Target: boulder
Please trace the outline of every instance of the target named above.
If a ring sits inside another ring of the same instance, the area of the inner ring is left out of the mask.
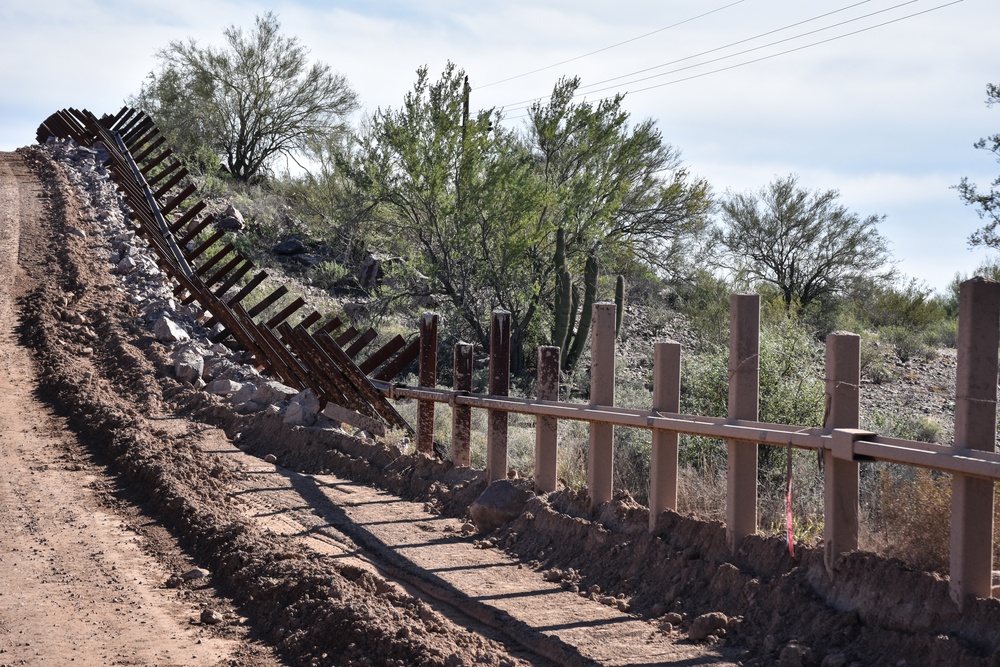
[[[227,231],[241,231],[245,226],[241,220],[231,216],[227,216],[216,220],[215,227],[220,230]]]
[[[253,402],[265,404],[273,404],[296,396],[300,392],[277,381],[270,380],[261,384],[253,394],[248,398]]]
[[[156,321],[153,326],[153,331],[157,339],[162,342],[182,342],[190,340],[190,336],[181,326],[165,315],[161,315]]]
[[[245,223],[244,217],[241,212],[237,209],[230,203],[225,210],[225,216],[234,218],[242,225],[246,224]]]
[[[130,255],[126,255],[117,265],[116,269],[119,274],[126,274],[130,273],[136,269],[138,265],[138,263],[134,257]]]
[[[292,256],[292,260],[308,267],[318,266],[322,261],[322,259],[316,255],[311,253],[304,252],[302,253],[298,253]]]
[[[197,350],[189,348],[185,348],[177,354],[175,361],[174,368],[175,375],[179,380],[194,383],[196,379],[200,379],[204,368],[204,358]]]
[[[728,625],[728,617],[724,614],[720,612],[711,612],[695,618],[688,632],[689,639],[696,642],[706,640],[709,636],[723,634]]]
[[[489,485],[486,489],[470,506],[469,511],[472,519],[480,533],[490,533],[519,516],[524,509],[532,493],[510,480],[499,480]]]
[[[258,388],[257,384],[248,382],[243,384],[242,387],[231,396],[231,400],[234,406],[239,406],[250,402],[252,397],[256,392]]]
[[[304,241],[297,237],[291,237],[274,245],[272,249],[274,253],[279,255],[290,256],[306,252],[307,247]]]
[[[221,379],[231,379],[238,378],[242,369],[236,364],[225,357],[215,356],[205,358],[204,377],[210,380]]]
[[[233,380],[225,379],[218,379],[206,384],[205,391],[210,394],[227,396],[237,392],[242,388],[242,384]]]
[[[320,402],[318,397],[313,389],[309,388],[301,392],[290,400],[283,419],[284,423],[292,425],[296,425],[311,426],[316,420],[316,416],[320,409]]]

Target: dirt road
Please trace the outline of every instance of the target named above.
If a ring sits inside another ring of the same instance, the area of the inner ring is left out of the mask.
[[[122,513],[110,505],[115,483],[38,393],[37,365],[20,342],[17,298],[52,277],[47,232],[42,225],[52,206],[51,195],[19,155],[0,152],[0,534],[0,665],[162,665],[279,664],[267,656],[268,650],[248,645],[244,632],[225,637],[199,622],[201,606],[213,598],[208,590],[186,598],[163,586],[175,567],[193,567],[169,541],[148,538],[133,530],[134,523],[146,521],[134,509]],[[163,554],[159,560],[148,555],[154,548]]]

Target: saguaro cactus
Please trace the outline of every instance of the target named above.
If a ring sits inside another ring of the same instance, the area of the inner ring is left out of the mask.
[[[576,319],[576,305],[578,301],[576,285],[572,290],[571,307],[568,320],[568,328],[565,340],[562,345],[563,370],[568,371],[572,369],[583,350],[589,330],[591,319],[590,314],[596,300],[597,286],[599,274],[599,267],[596,255],[592,254],[587,257],[584,275],[584,289],[582,305],[580,309],[577,329],[573,332],[573,324]]]

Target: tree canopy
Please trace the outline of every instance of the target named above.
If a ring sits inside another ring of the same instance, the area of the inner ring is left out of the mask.
[[[809,192],[799,186],[795,174],[775,180],[757,192],[731,194],[721,202],[721,226],[715,230],[714,237],[720,251],[720,264],[739,275],[772,284],[779,289],[786,308],[796,304],[804,308],[819,298],[839,293],[856,281],[891,275],[888,243],[877,230],[883,217],[875,215],[861,217],[838,203],[839,193],[835,190]]]
[[[980,191],[976,185],[963,178],[956,188],[965,203],[976,207],[981,218],[985,218],[987,222],[983,227],[972,234],[969,239],[970,245],[1000,248],[1000,233],[997,228],[1000,223],[1000,175],[990,183],[990,189],[985,192]],[[978,140],[973,146],[992,152],[1000,163],[1000,132]],[[1000,103],[1000,84],[987,84],[987,106]]]
[[[321,63],[308,64],[308,50],[294,37],[282,36],[277,16],[270,12],[256,18],[254,28],[248,32],[232,25],[224,31],[225,47],[201,46],[193,40],[175,41],[157,54],[161,67],[150,73],[139,94],[129,102],[150,114],[185,157],[207,165],[217,159],[234,178],[247,182],[264,174],[275,157],[299,153],[309,142],[345,129],[344,118],[357,107],[356,95],[344,77]]]
[[[468,111],[470,92],[463,72],[450,63],[437,82],[430,83],[426,68],[419,69],[417,82],[399,110],[378,110],[360,141],[365,168],[356,172],[360,190],[371,192],[377,224],[408,240],[414,264],[428,277],[427,291],[442,296],[485,346],[489,341],[485,325],[494,307],[511,311],[513,356],[520,356],[529,337],[543,341],[551,315],[555,275],[555,231],[564,229],[566,262],[581,267],[589,254],[614,252],[659,266],[667,264],[661,255],[683,232],[702,224],[710,205],[707,183],[688,177],[675,150],[664,142],[650,120],[631,126],[620,97],[594,104],[573,101],[578,79],[558,81],[549,102],[531,107],[525,132],[506,128],[497,110]]]

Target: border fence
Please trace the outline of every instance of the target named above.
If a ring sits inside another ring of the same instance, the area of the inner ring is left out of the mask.
[[[727,418],[719,418],[679,413],[681,344],[665,340],[654,345],[654,394],[648,411],[615,406],[615,304],[595,303],[592,314],[589,404],[559,402],[559,348],[544,346],[538,349],[536,398],[510,397],[510,313],[496,310],[491,316],[488,395],[472,393],[473,345],[455,344],[453,389],[436,388],[439,316],[429,312],[420,318],[419,335],[408,342],[399,335],[362,359],[362,351],[378,334],[350,329],[334,336],[344,322],[312,312],[291,323],[307,304],[299,296],[266,317],[287,294],[285,287],[254,298],[252,308],[242,304],[267,277],[229,243],[209,257],[209,250],[224,239],[224,230],[212,230],[213,215],[200,216],[207,204],[190,201],[196,186],[183,184],[186,174],[147,115],[129,108],[99,120],[87,111],[65,110],[52,115],[38,128],[38,141],[60,136],[90,147],[100,141],[110,156],[107,164],[143,236],[148,240],[185,303],[196,301],[208,312],[206,326],[222,325],[216,340],[231,338],[252,355],[259,368],[297,389],[311,387],[345,422],[380,433],[394,427],[415,435],[418,452],[433,454],[434,403],[446,403],[451,407],[452,455],[455,465],[470,465],[471,408],[488,411],[486,474],[489,481],[506,478],[508,414],[517,413],[536,416],[535,487],[540,493],[556,489],[557,422],[561,419],[588,422],[590,430],[586,485],[594,508],[612,499],[613,429],[617,426],[651,430],[650,528],[662,511],[677,508],[678,433],[722,439],[727,443],[726,523],[729,546],[733,550],[757,528],[757,454],[759,446],[790,447],[818,451],[824,462],[824,562],[833,577],[838,555],[858,548],[859,466],[865,462],[884,461],[952,473],[950,588],[953,599],[961,605],[968,595],[991,598],[994,485],[1000,478],[1000,455],[996,454],[998,353],[1000,342],[1000,284],[977,277],[961,284],[955,413],[955,445],[949,446],[886,437],[860,429],[860,338],[853,334],[830,334],[826,340],[826,412],[822,428],[758,422],[760,296],[741,294],[731,296]],[[417,421],[415,430],[394,410],[391,399],[417,399]],[[395,385],[391,380],[419,358],[418,386]]]

